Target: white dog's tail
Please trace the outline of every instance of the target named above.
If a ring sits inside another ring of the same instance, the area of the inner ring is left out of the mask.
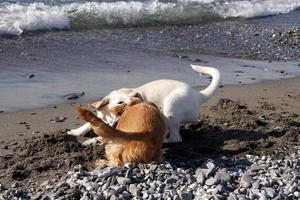
[[[192,68],[196,71],[200,73],[202,73],[210,75],[212,78],[212,80],[209,86],[199,92],[206,97],[206,99],[210,98],[215,91],[219,86],[221,81],[221,76],[219,70],[215,68],[209,67],[199,66],[195,65],[191,65]]]

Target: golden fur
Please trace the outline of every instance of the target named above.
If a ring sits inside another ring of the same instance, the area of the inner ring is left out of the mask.
[[[121,116],[115,129],[105,123],[91,112],[81,107],[77,107],[77,111],[81,119],[91,123],[94,133],[102,137],[104,142],[108,142],[105,148],[109,165],[114,166],[122,166],[126,163],[147,163],[159,160],[161,148],[163,143],[166,131],[166,126],[162,115],[156,106],[152,103],[141,102],[139,99],[135,99],[128,105],[124,103],[110,109],[111,113]],[[100,165],[104,163],[100,160],[96,161],[96,165]]]

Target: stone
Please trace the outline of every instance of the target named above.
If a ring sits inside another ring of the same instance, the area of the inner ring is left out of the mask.
[[[204,173],[200,172],[199,172],[196,179],[198,183],[201,183],[199,184],[203,185],[205,180],[205,176]]]
[[[134,196],[136,196],[134,197],[140,196],[140,189],[134,184],[130,184],[129,187],[129,192]]]
[[[98,187],[99,189],[99,184],[98,184],[95,182],[87,182],[83,184],[85,186],[86,190],[91,191],[97,191]]]
[[[261,181],[257,180],[252,184],[252,188],[255,189],[259,189],[260,187],[260,182]]]
[[[272,199],[275,197],[275,193],[276,194],[274,189],[269,187],[265,188],[265,190],[268,196]]]
[[[231,193],[227,199],[230,200],[238,200],[237,195],[233,193]]]
[[[241,178],[240,185],[245,188],[249,188],[253,182],[254,181],[253,178],[249,175],[250,174],[244,173]]]
[[[231,177],[230,174],[229,174],[226,172],[218,171],[220,172],[216,172],[215,178],[221,182],[230,182],[231,181]]]
[[[205,181],[205,185],[210,186],[215,185],[219,182],[218,181],[216,178],[212,177],[211,177]]]
[[[238,199],[239,200],[249,200],[249,198],[245,195],[237,195]]]
[[[182,200],[192,200],[193,198],[191,193],[187,192],[183,192],[180,194],[179,195]]]
[[[130,183],[131,181],[131,179],[130,178],[122,177],[117,177],[117,182],[121,185],[125,185]]]

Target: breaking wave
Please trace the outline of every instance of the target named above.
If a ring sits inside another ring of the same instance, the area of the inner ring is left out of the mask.
[[[43,2],[32,2],[32,0],[22,0],[22,3],[15,1],[4,2],[0,0],[0,30],[0,34],[20,35],[25,31],[29,31],[55,29],[89,29],[107,27],[148,26],[166,24],[192,24],[205,22],[218,19],[224,19],[234,17],[243,17],[247,18],[259,16],[265,16],[283,13],[287,13],[300,7],[300,0],[247,0],[243,1],[231,0],[172,0],[122,1],[116,1],[112,0],[108,2],[100,1],[91,2],[64,0],[51,1],[47,3]]]

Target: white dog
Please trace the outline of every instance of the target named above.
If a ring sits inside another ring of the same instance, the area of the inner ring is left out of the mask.
[[[117,120],[115,116],[109,112],[109,109],[123,103],[129,103],[133,97],[138,97],[147,102],[153,102],[158,107],[165,117],[168,129],[169,129],[169,138],[166,138],[165,142],[183,142],[179,132],[180,124],[181,123],[193,122],[197,120],[200,109],[200,105],[210,98],[214,92],[218,87],[220,83],[220,72],[215,68],[192,65],[191,66],[195,71],[212,76],[212,80],[209,86],[199,92],[193,90],[191,86],[183,82],[174,80],[159,80],[148,83],[137,88],[124,88],[113,91],[101,100],[91,104],[91,107],[96,108],[98,117],[99,117],[112,126]],[[78,128],[68,131],[68,134],[76,136],[82,135],[90,131],[91,127],[89,122]]]

